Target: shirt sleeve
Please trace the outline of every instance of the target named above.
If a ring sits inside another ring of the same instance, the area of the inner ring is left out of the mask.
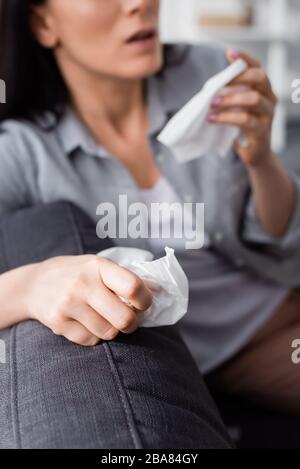
[[[0,220],[4,215],[12,213],[19,209],[27,207],[32,205],[32,200],[30,188],[32,169],[30,162],[30,158],[26,154],[26,149],[17,133],[4,130],[1,125],[0,134]]]
[[[242,236],[244,241],[273,248],[280,253],[290,252],[292,253],[295,249],[299,249],[300,241],[300,177],[295,175],[289,174],[295,186],[296,198],[296,205],[287,230],[284,236],[278,239],[270,236],[265,232],[256,216],[255,204],[253,196],[250,197],[246,207],[243,232]]]

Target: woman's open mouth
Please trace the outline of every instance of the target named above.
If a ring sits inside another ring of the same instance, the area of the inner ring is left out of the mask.
[[[138,47],[144,49],[152,48],[156,45],[158,37],[157,30],[154,28],[149,28],[138,31],[127,39],[126,42],[127,45]]]

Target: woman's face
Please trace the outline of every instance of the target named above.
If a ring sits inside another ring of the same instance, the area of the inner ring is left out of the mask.
[[[40,43],[46,47],[53,48],[58,61],[62,64],[63,60],[68,60],[92,72],[122,78],[142,78],[159,70],[162,65],[162,46],[159,41],[158,32],[159,8],[159,0],[47,0],[44,4],[34,9],[33,22],[34,31]],[[157,32],[156,38],[149,40],[128,42],[128,38],[137,32],[146,28],[154,28]]]

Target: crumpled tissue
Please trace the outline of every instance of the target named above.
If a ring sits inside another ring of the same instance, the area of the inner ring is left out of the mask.
[[[135,248],[125,247],[114,247],[99,252],[98,255],[109,259],[133,272],[139,276],[151,290],[153,295],[153,304],[145,311],[140,313],[143,317],[140,327],[154,327],[172,325],[179,321],[187,313],[189,294],[189,289],[188,280],[176,257],[173,248],[165,247],[166,255],[159,259],[153,260],[153,254],[148,251]],[[129,304],[124,298],[120,298],[124,301]]]
[[[243,59],[238,59],[224,70],[210,78],[205,84],[201,91],[198,93],[173,116],[158,136],[157,139],[166,146],[171,148],[178,163],[184,163],[204,155],[211,151],[215,151],[222,157],[226,156],[233,144],[240,134],[240,130],[237,126],[229,125],[220,125],[211,123],[206,120],[209,113],[213,97],[219,94],[228,94],[228,89],[224,88],[235,78],[247,69],[247,64]]]

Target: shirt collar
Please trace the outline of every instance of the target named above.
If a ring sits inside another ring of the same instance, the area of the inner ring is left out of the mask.
[[[64,150],[67,155],[71,155],[76,149],[80,148],[88,154],[105,158],[110,157],[109,152],[98,143],[94,139],[75,112],[69,106],[60,120],[56,130]],[[164,95],[163,77],[159,75],[153,75],[146,78],[146,94],[148,102],[148,108],[150,124],[148,134],[149,137],[155,137],[162,129],[167,122],[171,114],[178,109],[178,105],[171,95],[167,93]]]
[[[65,153],[69,156],[80,147],[86,153],[103,157],[107,157],[108,153],[102,146],[98,144],[72,108],[68,107],[65,111],[55,131],[57,132]]]

